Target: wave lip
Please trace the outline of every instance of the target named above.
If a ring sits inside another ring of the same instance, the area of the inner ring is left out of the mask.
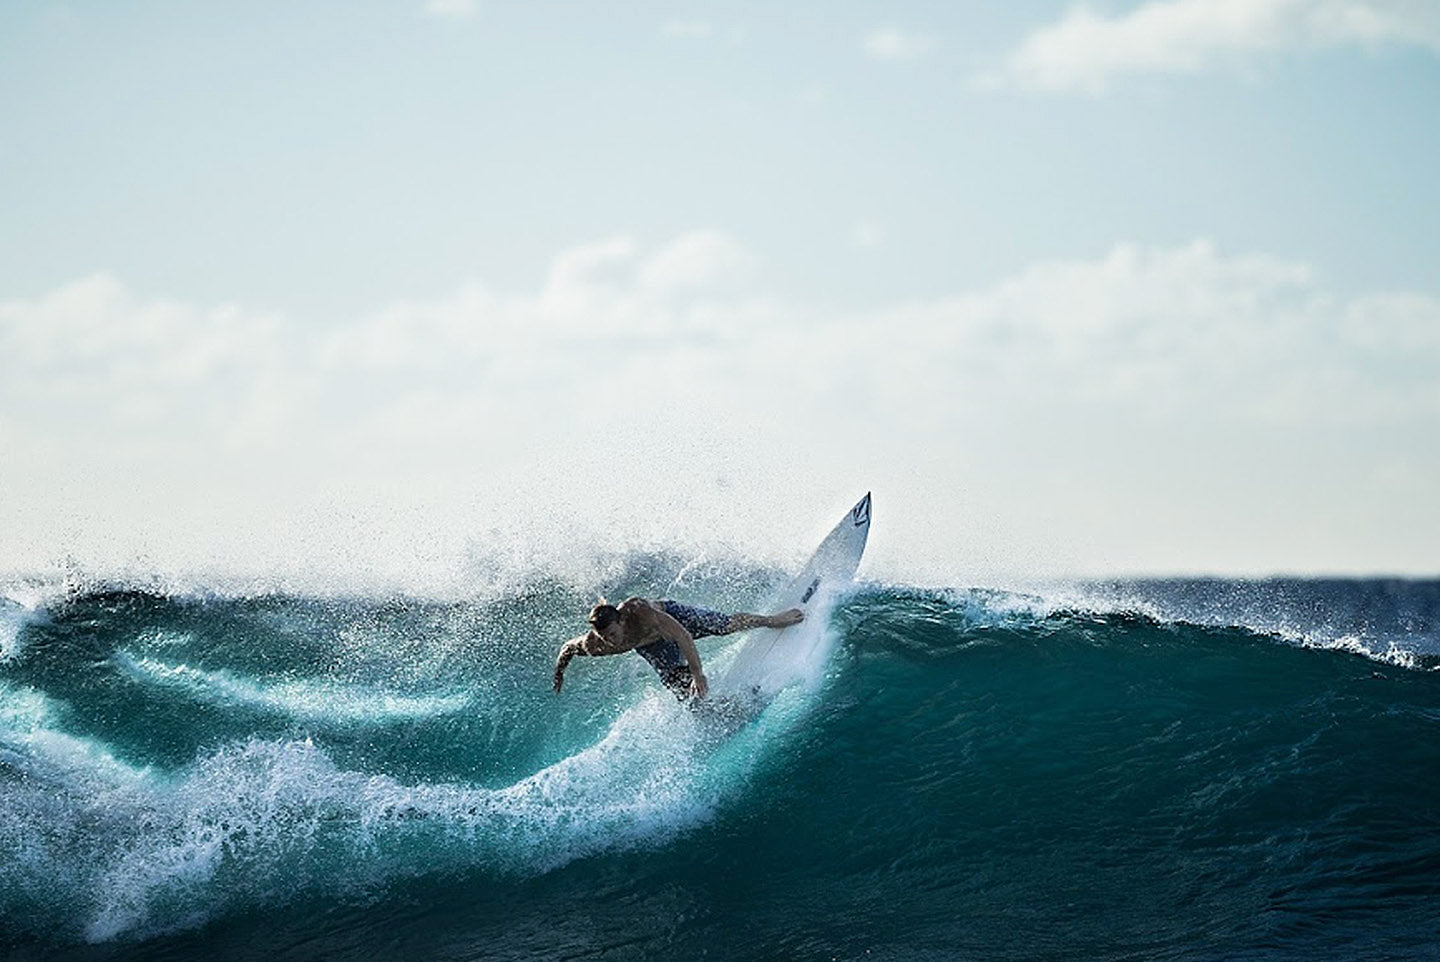
[[[13,584],[0,589],[0,665],[13,660],[21,654],[21,636],[27,626],[44,620],[46,607],[51,597],[59,592],[52,590],[48,592],[39,585]]]
[[[1430,664],[1436,660],[1403,648],[1394,641],[1390,641],[1382,648],[1353,634],[1346,634],[1332,640],[1324,640],[1305,637],[1300,638],[1297,643],[1302,647],[1349,652],[1383,664],[1415,671],[1440,671],[1440,663]]]
[[[1374,579],[1299,579],[1231,580],[1215,578],[1173,578],[1052,583],[1035,586],[1038,615],[1061,612],[1138,615],[1166,625],[1242,630],[1302,648],[1348,652],[1392,667],[1422,671],[1440,669],[1440,580]]]

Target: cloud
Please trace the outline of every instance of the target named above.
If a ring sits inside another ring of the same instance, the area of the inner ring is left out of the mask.
[[[935,40],[928,36],[891,27],[887,27],[875,31],[863,39],[862,48],[868,57],[877,61],[892,62],[917,60],[929,53],[935,46]]]
[[[472,19],[478,12],[476,0],[426,0],[423,10],[426,15],[442,19],[461,20]]]
[[[708,20],[693,20],[673,19],[668,21],[662,26],[661,31],[665,37],[682,41],[707,41],[718,38],[735,45],[745,44],[748,36],[747,29],[739,25],[723,28]]]
[[[664,24],[662,31],[665,36],[680,39],[707,39],[714,33],[714,26],[710,21],[694,20],[670,20]]]
[[[70,428],[104,433],[113,419],[132,425],[175,418],[234,424],[242,420],[260,385],[287,366],[295,334],[276,316],[247,312],[232,304],[206,309],[166,299],[141,301],[109,274],[97,274],[64,286],[35,300],[0,302],[0,350],[8,356],[10,372],[0,399],[31,417],[77,416]]]
[[[637,273],[637,280],[643,290],[659,293],[698,292],[723,288],[731,289],[749,282],[757,265],[755,259],[746,248],[728,236],[718,231],[696,231],[680,236],[647,258]]]
[[[784,530],[776,493],[832,479],[872,478],[897,500],[894,524],[943,558],[971,542],[921,510],[960,491],[1021,527],[1005,537],[1045,545],[1142,503],[1162,518],[1171,486],[1227,491],[1240,479],[1275,486],[1195,508],[1193,537],[1205,536],[1246,498],[1267,497],[1300,477],[1338,487],[1315,516],[1338,517],[1388,503],[1365,485],[1403,485],[1418,506],[1440,502],[1440,458],[1413,442],[1440,429],[1440,298],[1404,290],[1341,298],[1306,264],[1264,254],[1229,254],[1202,240],[1171,248],[1120,243],[1100,257],[1040,262],[979,289],[854,312],[783,300],[764,288],[757,256],[725,232],[700,229],[654,245],[619,236],[560,253],[537,288],[510,293],[477,281],[330,325],[224,305],[210,307],[138,295],[107,274],[81,279],[39,297],[0,302],[1,570],[67,546],[68,531],[161,554],[223,531],[226,546],[256,566],[314,555],[380,566],[416,553],[400,543],[356,536],[351,518],[433,518],[434,529],[391,523],[396,539],[435,537],[451,545],[457,530],[483,530],[488,504],[544,520],[618,504],[656,531],[671,525],[726,535]],[[1280,550],[1269,543],[1217,549],[1217,565]],[[1418,544],[1424,509],[1387,535],[1389,545]],[[1360,563],[1338,551],[1299,564]],[[751,499],[756,517],[736,519],[733,499]],[[1264,474],[1280,450],[1290,453],[1282,475]],[[1163,567],[1168,549],[1158,542],[1143,560]],[[323,519],[292,531],[294,517]]]
[[[802,88],[796,98],[799,103],[808,107],[814,107],[825,103],[830,97],[829,89],[825,85],[818,83],[809,83]]]
[[[323,416],[335,422],[415,390],[432,399],[449,390],[492,394],[499,402],[519,382],[543,383],[561,408],[572,402],[563,378],[614,364],[610,374],[589,374],[589,386],[620,394],[627,365],[637,358],[728,370],[735,382],[704,373],[707,390],[773,376],[772,358],[792,353],[824,372],[815,389],[823,395],[827,381],[901,395],[914,410],[943,411],[923,386],[946,383],[947,391],[1013,397],[1018,405],[1142,405],[1149,417],[1187,409],[1213,419],[1231,416],[1310,424],[1440,416],[1434,371],[1440,363],[1440,301],[1426,294],[1387,291],[1343,300],[1324,290],[1310,266],[1265,254],[1225,255],[1204,239],[1168,249],[1120,243],[1099,259],[1039,262],[987,288],[860,313],[831,313],[781,301],[759,286],[759,259],[739,241],[721,231],[697,230],[649,247],[622,236],[561,252],[537,291],[506,295],[474,280],[439,298],[397,303],[328,329],[231,305],[209,307],[138,297],[109,274],[84,278],[38,298],[0,302],[0,348],[7,361],[0,410],[13,426],[83,406],[87,425],[108,431],[129,412],[146,410],[157,427],[192,419],[204,431],[246,415],[257,385],[308,384],[311,395],[347,399]],[[916,378],[894,381],[875,357],[915,370]],[[879,228],[861,223],[855,241],[879,243]],[[49,428],[61,433],[77,429],[60,417]]]
[[[855,223],[852,227],[850,237],[853,246],[862,250],[868,250],[876,248],[883,244],[885,240],[885,233],[883,227],[870,220],[862,220]]]
[[[1074,7],[1063,19],[1030,35],[1009,58],[1002,73],[987,82],[1043,91],[1103,91],[1114,79],[1131,74],[1192,74],[1268,52],[1396,43],[1440,49],[1440,6],[1419,0],[1149,0],[1126,14],[1108,17],[1082,5]]]
[[[1374,400],[1424,386],[1381,381],[1355,386],[1359,395],[1346,401],[1318,396],[1315,382],[1324,372],[1351,369],[1350,346],[1339,333],[1345,313],[1317,288],[1310,267],[1264,255],[1224,257],[1209,242],[1199,241],[1178,248],[1152,249],[1122,243],[1099,260],[1039,263],[989,289],[899,310],[869,325],[909,344],[912,332],[929,331],[925,351],[962,360],[969,389],[978,396],[1003,397],[1026,407],[1121,409],[1162,420],[1179,412],[1192,412],[1212,421],[1261,418],[1292,423],[1326,417],[1358,417],[1361,410],[1349,401]],[[1420,317],[1440,317],[1440,303],[1422,298],[1405,319],[1387,318],[1410,328],[1424,327]],[[1300,397],[1302,406],[1285,406]]]
[[[541,289],[530,295],[500,295],[473,281],[437,300],[395,304],[330,332],[319,343],[318,358],[328,370],[355,368],[415,373],[449,371],[479,385],[492,376],[540,378],[576,374],[572,362],[578,357],[605,360],[635,352],[662,353],[697,337],[711,342],[733,336],[747,328],[755,294],[746,291],[756,269],[756,259],[742,244],[720,231],[692,231],[646,251],[629,237],[616,237],[577,247],[555,257]]]

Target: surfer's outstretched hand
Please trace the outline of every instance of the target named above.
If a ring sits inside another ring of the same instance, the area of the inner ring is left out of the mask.
[[[708,693],[709,688],[708,684],[708,680],[703,673],[698,672],[693,675],[691,686],[691,691],[694,696],[700,698],[704,698]]]
[[[564,673],[569,662],[578,654],[584,654],[582,639],[573,639],[562,646],[556,660],[553,679],[553,689],[557,694],[561,691],[563,683]]]
[[[781,612],[774,616],[775,627],[787,627],[801,622],[804,618],[803,612],[798,608],[793,608],[786,611]]]

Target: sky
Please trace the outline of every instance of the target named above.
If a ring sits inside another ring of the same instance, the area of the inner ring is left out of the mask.
[[[1440,6],[1428,0],[1096,0],[1089,2],[581,3],[455,0],[230,5],[13,0],[0,7],[0,572],[195,573],[453,590],[497,570],[543,569],[632,549],[792,563],[867,489],[876,496],[867,577],[956,586],[1064,576],[1342,574],[1436,575],[1440,556]]]

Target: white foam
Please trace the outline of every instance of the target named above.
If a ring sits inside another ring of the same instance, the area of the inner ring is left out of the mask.
[[[91,840],[95,869],[83,888],[84,935],[93,942],[186,925],[214,914],[236,898],[283,899],[311,879],[327,877],[324,865],[344,866],[343,879],[324,884],[365,887],[392,878],[456,866],[477,866],[520,875],[538,874],[601,851],[661,843],[708,818],[718,800],[714,784],[706,784],[696,719],[659,695],[626,712],[601,742],[506,787],[491,789],[455,784],[405,784],[389,776],[341,770],[311,742],[253,740],[213,754],[168,783],[108,803],[131,809],[121,824],[135,826],[113,838]]]
[[[147,648],[180,648],[187,647],[195,641],[195,635],[190,632],[168,630],[157,628],[151,628],[143,631],[137,635],[135,640]]]
[[[30,686],[15,686],[0,679],[0,736],[12,738],[30,734],[45,725],[52,717],[51,700]]]
[[[1318,639],[1302,636],[1296,641],[1302,647],[1342,651],[1359,655],[1378,662],[1411,670],[1427,670],[1415,653],[1401,648],[1392,641],[1382,649],[1351,633],[1332,639]],[[1430,670],[1440,670],[1438,666]]]
[[[1353,632],[1344,632],[1327,623],[1298,625],[1280,612],[1271,615],[1248,613],[1241,618],[1223,605],[1211,605],[1198,609],[1142,598],[1133,590],[1123,594],[1112,590],[1099,591],[1084,585],[1058,584],[1036,588],[1044,593],[1043,597],[1007,596],[1018,604],[1012,608],[1008,600],[983,600],[984,607],[993,611],[1022,610],[1042,618],[1058,612],[1073,611],[1107,614],[1139,615],[1165,624],[1182,623],[1250,632],[1299,647],[1320,650],[1343,651],[1385,664],[1417,671],[1440,670],[1440,666],[1428,670],[1421,653],[1406,644],[1424,644],[1424,639],[1387,640],[1368,638]]]
[[[58,720],[62,712],[61,704],[29,686],[15,686],[0,680],[0,743],[10,754],[12,760],[19,759],[25,762],[29,774],[87,784],[94,789],[97,778],[107,787],[137,785],[149,777],[150,769],[133,766],[119,760],[103,745],[92,740],[71,735],[60,729]]]
[[[53,917],[35,924],[70,928],[70,935],[98,942],[191,927],[239,906],[284,904],[307,892],[360,895],[396,878],[460,869],[530,877],[606,851],[664,845],[711,819],[721,803],[741,790],[774,738],[802,720],[814,694],[797,687],[782,694],[761,719],[718,746],[703,721],[658,690],[624,712],[598,742],[507,786],[493,788],[457,783],[406,783],[387,774],[343,769],[309,739],[252,739],[219,748],[174,774],[133,767],[114,757],[103,743],[63,733],[64,707],[34,689],[0,685],[0,765],[19,769],[23,777],[0,781],[0,891],[53,892]],[[456,711],[469,696],[391,696],[329,683],[269,683],[120,652],[115,663],[140,683],[167,686],[202,700],[230,700],[302,719],[372,721]]]
[[[74,925],[87,941],[146,936],[198,924],[239,903],[276,904],[316,886],[332,890],[366,890],[391,878],[473,866],[520,876],[547,872],[582,857],[614,849],[662,844],[709,818],[733,779],[704,765],[697,720],[661,694],[626,712],[602,741],[507,787],[492,789],[456,784],[406,784],[390,776],[339,769],[323,750],[304,740],[252,740],[219,750],[173,777],[132,770],[126,775],[95,746],[73,738],[67,751],[59,734],[42,730],[50,713],[28,693],[18,711],[32,730],[21,746],[30,777],[8,784],[0,814],[0,846],[10,857],[2,871],[11,882],[55,892],[56,923]]]
[[[16,582],[0,587],[0,665],[15,658],[21,653],[21,635],[25,627],[42,619],[44,607],[57,593],[56,589],[46,590],[46,586],[33,582]]]
[[[461,711],[471,703],[473,695],[462,693],[435,695],[406,695],[321,680],[260,682],[220,670],[208,670],[137,656],[124,650],[114,653],[113,662],[126,674],[137,681],[177,690],[198,701],[275,712],[311,725],[356,725],[431,718]]]

